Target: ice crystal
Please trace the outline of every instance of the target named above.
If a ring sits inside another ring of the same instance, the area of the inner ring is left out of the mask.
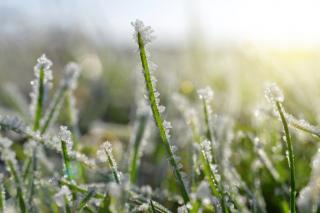
[[[37,63],[34,68],[34,74],[36,78],[32,81],[31,80],[32,91],[30,94],[31,100],[30,111],[33,116],[36,108],[36,107],[39,94],[39,88],[40,76],[40,72],[44,72],[43,83],[45,86],[50,87],[51,87],[52,73],[51,69],[52,63],[49,59],[47,59],[44,53],[42,56],[37,59]]]
[[[212,146],[210,141],[208,140],[204,140],[201,144],[202,152],[203,152],[205,156],[208,160],[210,163],[212,160],[212,156],[211,152]]]
[[[202,100],[211,101],[213,98],[214,93],[212,89],[208,86],[204,88],[198,90],[198,97]]]
[[[281,89],[274,83],[270,84],[265,90],[265,96],[269,102],[274,104],[276,102],[283,102],[284,100],[284,95]]]
[[[109,166],[111,167],[115,174],[118,178],[119,180],[120,178],[120,173],[118,171],[117,164],[113,156],[112,151],[112,147],[111,143],[107,141],[108,142],[106,142],[102,144],[97,152],[97,156],[100,161],[103,162],[108,162]]]
[[[66,143],[68,151],[71,151],[73,146],[72,135],[71,133],[66,126],[60,126],[59,137],[60,141],[64,141]]]
[[[153,29],[149,26],[145,26],[143,22],[142,21],[137,19],[135,22],[131,22],[131,25],[134,27],[135,31],[134,35],[133,36],[134,40],[138,43],[138,37],[137,35],[139,32],[145,44],[147,44],[151,42],[154,38],[153,33]]]

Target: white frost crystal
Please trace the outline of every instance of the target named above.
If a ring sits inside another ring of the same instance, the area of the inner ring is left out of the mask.
[[[97,156],[100,161],[103,162],[108,162],[110,167],[111,167],[118,177],[120,180],[120,173],[118,171],[117,164],[113,156],[112,151],[112,147],[111,143],[107,141],[108,142],[106,142],[102,144],[97,152]]]
[[[153,29],[149,26],[145,26],[143,22],[142,21],[137,19],[135,22],[131,22],[131,25],[134,27],[135,31],[134,35],[133,36],[136,42],[138,42],[137,38],[138,38],[137,34],[140,33],[143,40],[145,44],[150,43],[153,39],[154,38],[152,34],[153,33]]]
[[[34,74],[36,78],[32,81],[31,80],[32,92],[30,93],[31,101],[30,110],[32,115],[34,115],[35,110],[39,94],[39,90],[40,72],[43,71],[44,73],[43,84],[49,86],[47,87],[51,87],[52,73],[51,69],[52,63],[49,59],[46,58],[45,54],[42,55],[42,56],[37,59],[37,63],[34,68]]]
[[[198,97],[202,100],[211,101],[213,98],[214,93],[212,89],[208,86],[204,88],[198,90]]]
[[[97,152],[98,159],[102,162],[107,162],[108,158],[107,154],[112,154],[112,147],[111,143],[107,141],[108,142],[103,143],[100,147],[100,148]]]
[[[284,95],[281,89],[274,83],[270,84],[265,90],[265,96],[270,103],[281,102],[285,101],[284,100]]]
[[[71,151],[73,146],[72,135],[71,133],[66,126],[60,126],[59,137],[60,141],[62,141],[66,142],[67,147],[68,151]]]
[[[39,72],[37,72],[41,69],[45,69],[43,70],[49,71],[52,65],[52,62],[47,58],[45,54],[43,54],[37,59],[37,63],[35,67],[34,68],[36,77],[39,77]]]
[[[201,144],[202,152],[203,152],[205,156],[208,160],[210,162],[212,161],[212,157],[211,150],[212,146],[210,141],[208,140],[204,140]]]

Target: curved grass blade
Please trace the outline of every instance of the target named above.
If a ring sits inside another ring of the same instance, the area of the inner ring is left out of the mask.
[[[288,152],[288,160],[290,171],[290,209],[291,213],[295,213],[296,211],[296,201],[295,203],[296,198],[294,197],[296,197],[295,172],[295,168],[294,155],[293,148],[292,144],[291,137],[286,119],[282,109],[281,103],[278,101],[277,100],[276,105],[277,109],[280,115],[280,116],[283,126],[285,134]]]

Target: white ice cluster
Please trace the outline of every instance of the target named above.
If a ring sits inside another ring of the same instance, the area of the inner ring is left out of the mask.
[[[199,99],[204,100],[209,102],[210,101],[213,99],[214,92],[213,91],[211,88],[212,87],[207,86],[207,87],[200,89],[197,91]]]
[[[60,141],[64,141],[65,142],[67,146],[68,152],[71,152],[72,150],[73,145],[72,136],[71,132],[70,132],[66,126],[60,126],[60,129],[58,137],[59,137]]]
[[[284,96],[283,92],[275,83],[271,83],[265,90],[265,96],[268,101],[273,104],[277,102],[283,102],[284,100]]]
[[[34,74],[36,78],[32,81],[31,80],[32,91],[30,94],[31,100],[30,111],[33,116],[34,114],[37,103],[39,94],[39,88],[40,76],[41,72],[44,72],[43,83],[45,86],[46,87],[50,88],[51,87],[52,73],[51,69],[52,63],[45,55],[44,53],[42,56],[37,59],[37,63],[34,68]]]
[[[209,140],[205,140],[200,144],[201,146],[201,148],[204,155],[210,163],[211,161],[212,163],[212,150],[211,152],[212,147],[211,142]]]
[[[320,130],[319,128],[315,126],[310,124],[310,123],[303,119],[298,119],[292,115],[288,113],[284,112],[284,114],[288,123],[292,126],[298,129],[308,132],[317,136],[320,136]]]
[[[118,171],[117,164],[112,153],[112,146],[110,142],[107,141],[102,144],[97,152],[97,156],[100,161],[103,162],[108,162],[109,166],[113,169],[120,180],[120,173]]]
[[[144,42],[144,44],[147,44],[151,42],[154,38],[154,36],[152,35],[154,31],[153,30],[150,26],[145,26],[143,22],[142,21],[137,19],[135,22],[131,22],[131,25],[134,27],[135,31],[134,35],[133,36],[134,40],[138,43],[138,34],[139,32]]]

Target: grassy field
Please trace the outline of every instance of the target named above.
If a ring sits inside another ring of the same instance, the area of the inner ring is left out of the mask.
[[[200,43],[192,42],[186,47],[169,47],[153,46],[154,34],[152,28],[137,20],[133,23],[133,48],[116,48],[86,43],[91,49],[75,51],[70,43],[68,51],[60,55],[54,50],[48,50],[48,57],[44,54],[37,59],[33,58],[38,49],[32,49],[32,54],[24,56],[21,50],[21,62],[19,66],[19,54],[15,58],[17,63],[9,63],[13,53],[9,54],[6,59],[0,59],[1,69],[18,70],[35,65],[34,72],[1,72],[0,111],[0,151],[1,155],[0,212],[206,212],[320,212],[320,155],[318,151],[320,130],[316,125],[319,121],[319,66],[316,50],[297,50],[283,51],[268,49],[257,51],[251,46],[218,46],[211,49]]]

